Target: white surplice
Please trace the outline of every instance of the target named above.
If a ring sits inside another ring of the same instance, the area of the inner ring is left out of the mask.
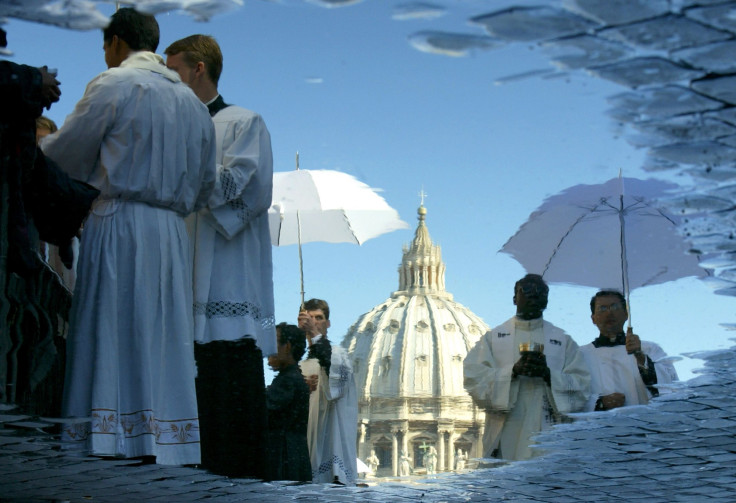
[[[353,371],[347,352],[340,346],[333,345],[329,378],[316,359],[305,360],[302,365],[304,375],[310,375],[319,367],[319,380],[317,389],[310,394],[310,403],[307,435],[314,483],[332,483],[336,477],[343,484],[355,484],[357,475],[357,427],[358,403]]]
[[[89,83],[84,95],[59,131],[44,138],[42,150],[72,177],[88,182],[102,191],[83,229],[70,324],[63,410],[64,417],[91,418],[91,422],[71,422],[63,427],[62,437],[66,448],[75,448],[97,455],[132,457],[153,455],[160,464],[195,464],[200,462],[193,342],[191,255],[184,216],[204,206],[215,184],[215,161],[214,127],[206,108],[174,72],[166,68],[161,57],[150,52],[136,52],[117,67],[103,72]]]
[[[597,348],[591,343],[580,348],[591,373],[591,393],[586,407],[586,411],[593,411],[599,397],[617,392],[625,395],[625,406],[647,404],[652,396],[643,381],[640,374],[635,355],[627,353],[625,345]],[[654,366],[657,377],[657,384],[668,384],[678,379],[676,371],[671,362],[656,363],[657,360],[667,356],[663,349],[655,343],[641,340],[641,351],[655,362]]]
[[[260,115],[236,106],[230,106],[218,112],[213,118],[217,139],[217,181],[215,190],[209,198],[208,207],[189,217],[186,222],[194,244],[194,300],[195,340],[199,343],[221,340],[232,341],[246,336],[253,337],[264,355],[276,353],[272,264],[272,252],[267,211],[271,204],[273,179],[272,157],[270,135]]]
[[[487,411],[483,443],[485,457],[491,457],[496,449],[505,460],[529,459],[533,455],[530,446],[532,436],[551,425],[560,421],[564,414],[583,410],[588,396],[590,379],[586,365],[575,341],[561,329],[539,318],[527,321],[515,317],[486,333],[469,352],[464,361],[464,386],[477,405]],[[512,378],[512,367],[520,359],[519,344],[523,342],[536,342],[544,344],[544,351],[550,372],[550,385],[540,378],[520,376]]]

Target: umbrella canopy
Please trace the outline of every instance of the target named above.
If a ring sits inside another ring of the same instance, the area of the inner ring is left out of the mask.
[[[357,472],[360,473],[364,473],[368,474],[372,473],[372,471],[360,458],[356,458],[357,462]]]
[[[619,177],[597,185],[576,185],[546,199],[500,250],[512,256],[523,265],[528,272],[541,274],[548,282],[616,289],[624,293],[628,299],[630,290],[638,287],[666,282],[689,276],[704,276],[706,271],[698,266],[698,256],[688,253],[687,243],[678,233],[679,217],[667,213],[657,203],[658,199],[669,195],[678,186],[659,180],[643,180]]]
[[[274,173],[272,205],[268,212],[272,244],[276,246],[299,244],[302,302],[304,293],[301,244],[316,241],[335,243],[345,242],[361,244],[367,240],[391,231],[408,228],[408,224],[400,219],[398,214],[374,189],[345,173],[329,170],[298,170]]]
[[[397,213],[374,189],[345,173],[329,170],[293,170],[295,171],[274,173],[272,206],[269,211],[272,244],[279,246],[319,241],[332,243],[347,242],[361,244],[367,240],[382,234],[400,229],[408,228],[408,224],[402,221]]]

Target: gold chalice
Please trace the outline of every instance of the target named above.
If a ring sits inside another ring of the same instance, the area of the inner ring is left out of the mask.
[[[521,354],[528,353],[540,353],[540,354],[544,352],[544,346],[542,343],[530,342],[527,342],[519,344],[519,351]]]

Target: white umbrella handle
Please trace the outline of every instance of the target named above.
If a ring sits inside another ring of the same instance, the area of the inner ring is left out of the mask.
[[[628,317],[628,327],[631,328],[630,292],[628,273],[628,267],[626,241],[626,237],[624,213],[624,180],[622,174],[622,169],[619,172],[619,178],[621,187],[620,194],[620,206],[618,214],[620,225],[620,240],[622,281]]]
[[[296,214],[297,220],[298,242],[299,259],[300,269],[300,284],[301,302],[300,309],[304,309],[304,299],[305,293],[304,289],[303,268],[302,250],[301,243],[301,228],[299,211],[297,210]],[[299,153],[297,150],[295,157],[296,170],[299,171]]]
[[[305,293],[304,289],[303,268],[302,250],[301,239],[301,227],[299,211],[297,210],[296,214],[297,218],[298,242],[299,261],[300,269],[300,281],[301,303],[301,309],[304,305],[304,299]]]

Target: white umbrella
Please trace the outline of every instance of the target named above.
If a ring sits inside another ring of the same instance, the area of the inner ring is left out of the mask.
[[[408,224],[400,219],[398,214],[374,189],[345,173],[329,170],[298,170],[298,159],[296,171],[274,173],[272,207],[268,210],[272,244],[276,246],[299,244],[300,272],[302,303],[304,299],[303,265],[301,249],[301,243],[320,241],[333,243],[346,242],[361,244],[372,238],[395,230],[408,228]]]
[[[369,474],[373,472],[372,471],[360,458],[356,458],[357,462],[357,472],[360,473],[365,473]]]
[[[665,212],[657,202],[659,198],[668,196],[678,186],[654,179],[642,180],[618,176],[602,184],[573,186],[556,195],[547,198],[500,250],[512,256],[523,265],[528,272],[540,274],[549,282],[617,289],[624,293],[628,303],[630,290],[643,286],[661,283],[689,276],[702,276],[707,273],[698,264],[698,257],[691,253],[683,237],[678,234],[679,217]]]

